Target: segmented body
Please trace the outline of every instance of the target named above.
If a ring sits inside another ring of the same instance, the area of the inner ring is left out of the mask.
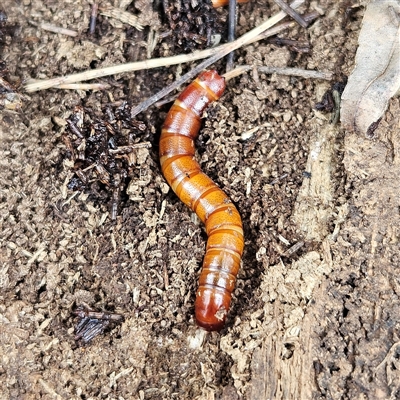
[[[181,200],[194,211],[205,225],[208,237],[207,246],[199,281],[199,286],[196,294],[195,313],[198,325],[210,331],[223,329],[231,300],[231,295],[235,287],[236,279],[244,246],[243,232],[241,218],[238,211],[226,194],[206,175],[202,172],[199,165],[194,157],[195,153],[194,141],[198,134],[201,123],[201,116],[206,107],[221,96],[225,88],[224,78],[220,77],[216,71],[205,71],[182,92],[171,108],[164,123],[160,140],[160,162],[162,171],[168,183]]]

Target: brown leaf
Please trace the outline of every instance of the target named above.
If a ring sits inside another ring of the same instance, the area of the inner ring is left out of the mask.
[[[356,65],[350,77],[342,96],[341,109],[341,122],[346,129],[353,130],[366,134],[370,133],[372,128],[376,126],[386,109],[390,98],[394,96],[400,87],[400,31],[399,27],[400,17],[400,5],[398,1],[376,0],[368,5],[365,13],[359,38],[359,45],[355,59]]]

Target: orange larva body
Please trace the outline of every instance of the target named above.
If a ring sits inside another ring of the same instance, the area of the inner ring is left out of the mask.
[[[160,141],[160,162],[162,171],[168,183],[181,200],[195,212],[205,225],[208,237],[207,246],[199,281],[199,287],[196,294],[195,311],[197,324],[207,330],[220,330],[224,325],[241,260],[244,244],[243,232],[241,218],[238,211],[226,194],[206,175],[202,172],[194,157],[195,153],[194,141],[198,134],[201,123],[201,116],[206,107],[213,101],[218,99],[223,93],[225,86],[224,78],[220,77],[216,71],[205,71],[183,91],[173,105],[167,116],[163,126]]]
[[[229,0],[213,0],[211,1],[214,8],[219,8],[217,7],[225,6],[229,4]],[[237,0],[237,3],[245,3],[249,2],[249,0]]]

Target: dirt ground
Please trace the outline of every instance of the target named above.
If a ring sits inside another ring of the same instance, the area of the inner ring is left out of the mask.
[[[21,111],[1,110],[0,203],[0,398],[5,399],[391,399],[400,398],[400,341],[398,332],[400,317],[400,281],[396,272],[399,261],[400,127],[399,98],[393,100],[373,139],[359,136],[330,123],[330,115],[316,111],[314,106],[330,86],[351,73],[364,7],[348,10],[350,1],[307,1],[301,12],[316,10],[322,15],[308,28],[294,27],[279,36],[309,43],[309,52],[298,52],[295,48],[260,42],[236,52],[236,63],[333,71],[333,82],[289,76],[248,73],[229,81],[225,95],[208,110],[197,145],[201,167],[234,201],[242,216],[245,234],[245,254],[226,327],[222,332],[207,334],[196,328],[193,318],[197,277],[205,249],[206,236],[202,225],[167,187],[158,165],[158,137],[169,105],[151,108],[137,117],[146,127],[138,141],[150,141],[151,148],[137,150],[135,166],[116,221],[110,219],[109,196],[67,189],[73,173],[63,138],[67,119],[79,104],[103,114],[105,105],[126,101],[134,106],[188,70],[190,65],[173,66],[103,78],[112,88],[102,92],[51,89],[26,95]],[[12,36],[6,36],[2,54],[13,82],[30,78],[43,79],[93,68],[180,53],[172,44],[175,36],[160,40],[152,53],[148,48],[147,37],[151,31],[168,31],[159,6],[143,0],[128,9],[141,17],[145,29],[140,32],[125,24],[113,24],[102,15],[95,36],[87,35],[91,5],[88,1],[41,2],[36,0],[4,1],[1,6],[8,16],[8,24],[17,26]],[[122,313],[126,321],[109,329],[82,348],[74,341],[75,307],[84,302],[94,309]],[[239,7],[238,33],[244,33],[278,11],[274,2],[257,0]],[[43,22],[76,30],[80,35],[74,38],[40,29]],[[304,244],[294,255],[286,251],[303,240]],[[215,67],[224,72],[223,60]]]

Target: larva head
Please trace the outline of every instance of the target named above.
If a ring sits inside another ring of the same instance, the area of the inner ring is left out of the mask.
[[[215,288],[209,288],[204,286],[200,286],[197,291],[195,306],[195,315],[197,324],[201,327],[208,331],[219,331],[224,327],[227,314],[230,306],[231,296],[229,292],[221,288],[213,287]]]
[[[221,97],[223,93],[226,86],[225,83],[225,78],[220,76],[216,70],[212,70],[208,71],[205,71],[201,73],[198,77],[199,81],[209,89],[215,95],[215,99],[217,99]]]

